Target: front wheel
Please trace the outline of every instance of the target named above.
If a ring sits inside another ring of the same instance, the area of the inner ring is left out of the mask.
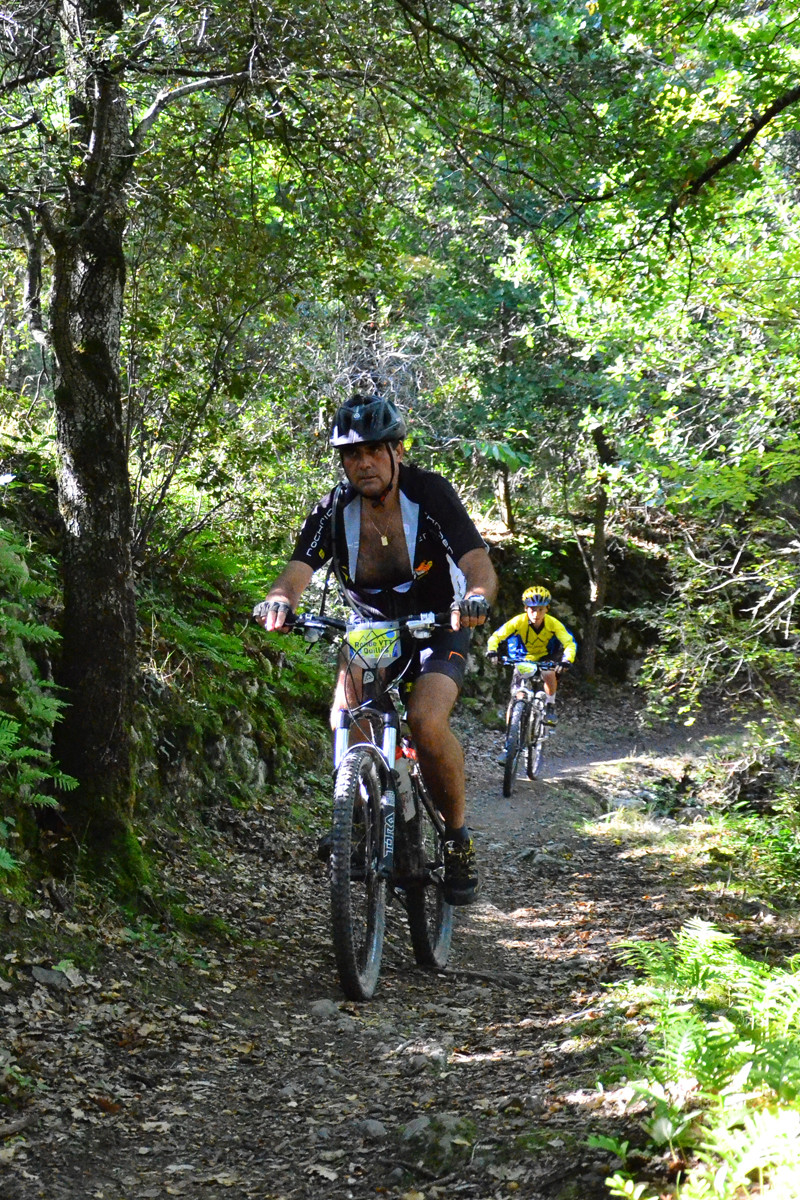
[[[339,977],[345,995],[352,1000],[368,1000],[373,996],[379,976],[384,938],[387,894],[386,880],[377,873],[381,853],[380,782],[374,759],[368,751],[353,751],[346,756],[337,774],[335,786],[330,871],[332,937]]]
[[[421,965],[443,969],[446,965],[450,955],[453,927],[453,907],[444,899],[443,888],[444,858],[443,853],[443,828],[434,819],[420,793],[424,786],[419,779],[415,779],[417,813],[411,822],[405,823],[404,832],[409,845],[413,874],[406,885],[406,908],[412,945],[416,961]]]
[[[530,737],[527,749],[527,777],[532,780],[537,777],[541,769],[544,745],[546,736],[543,713],[539,706],[535,705],[532,715]]]
[[[515,783],[518,764],[523,745],[523,739],[525,724],[525,704],[524,700],[517,700],[512,707],[507,729],[506,744],[506,759],[504,768],[503,791],[503,797],[510,797]]]

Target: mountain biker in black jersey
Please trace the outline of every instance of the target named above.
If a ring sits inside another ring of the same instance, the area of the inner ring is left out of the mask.
[[[463,681],[471,628],[484,623],[497,590],[497,580],[485,544],[450,483],[441,476],[404,463],[406,423],[393,402],[379,395],[355,394],[338,409],[329,441],[339,452],[346,480],[321,499],[306,519],[290,559],[255,613],[267,631],[284,631],[287,612],[294,610],[314,571],[331,559],[345,600],[361,616],[394,618],[418,613],[451,610],[450,628],[438,628],[431,637],[417,643],[399,665],[411,664],[407,716],[425,781],[446,822],[444,898],[453,905],[473,902],[478,882],[473,841],[465,822],[464,753],[448,722]],[[336,728],[341,710],[359,703],[360,671],[341,661],[332,708],[332,723]]]

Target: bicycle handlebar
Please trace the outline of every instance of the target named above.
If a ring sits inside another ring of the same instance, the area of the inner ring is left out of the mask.
[[[351,623],[341,618],[330,617],[320,614],[306,613],[296,614],[289,611],[284,624],[292,632],[296,632],[311,641],[337,633],[344,633],[353,623],[359,628],[367,629],[371,627],[382,628],[395,628],[423,635],[428,630],[442,626],[450,626],[450,612],[436,613],[431,612],[400,618],[367,620]],[[317,633],[317,637],[308,638],[308,633]]]
[[[554,670],[563,665],[563,661],[516,659],[503,656],[498,658],[499,665],[511,665],[515,667],[527,662],[542,671],[549,670]]]
[[[347,622],[340,618],[334,618],[319,614],[303,613],[297,614],[290,610],[287,614],[284,623],[285,627],[293,632],[301,632],[306,628],[316,627],[333,631],[343,632],[347,626]]]

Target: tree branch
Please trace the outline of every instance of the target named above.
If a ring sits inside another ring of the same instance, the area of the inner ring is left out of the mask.
[[[668,207],[666,216],[671,217],[688,197],[697,195],[707,183],[740,157],[749,147],[761,131],[777,116],[787,108],[800,100],[800,86],[786,92],[775,100],[753,123],[750,128],[734,145],[726,154],[716,159],[672,201]]]
[[[213,90],[232,85],[250,82],[252,78],[251,71],[240,71],[217,77],[205,77],[171,90],[161,92],[145,113],[132,133],[131,138],[135,154],[140,151],[144,138],[162,111],[172,103],[198,91]]]
[[[30,116],[11,125],[0,128],[0,139],[12,133],[18,132],[30,126],[39,122],[40,118],[38,112],[34,111]]]

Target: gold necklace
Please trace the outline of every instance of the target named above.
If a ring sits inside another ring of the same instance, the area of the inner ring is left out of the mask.
[[[386,529],[381,530],[368,511],[364,508],[362,502],[362,509],[367,517],[374,530],[378,533],[381,543],[384,547],[389,545],[393,539],[393,535],[388,532],[388,523]],[[391,521],[391,514],[389,519]]]

